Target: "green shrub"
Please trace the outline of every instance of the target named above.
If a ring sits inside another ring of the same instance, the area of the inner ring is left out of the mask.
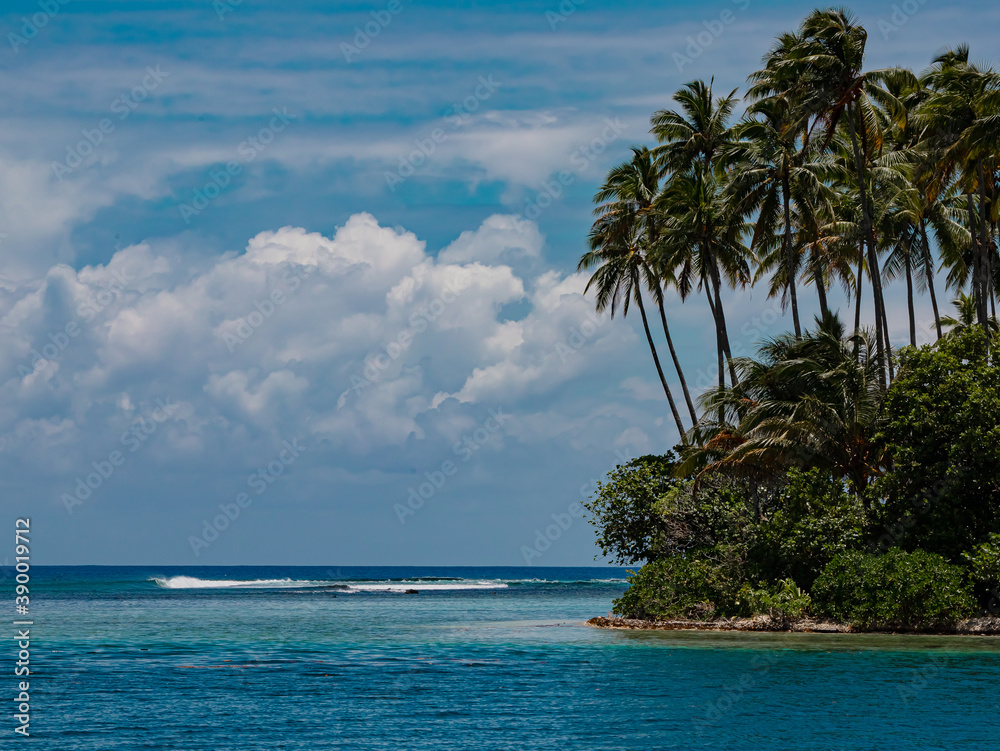
[[[996,615],[1000,610],[1000,534],[991,534],[987,541],[976,545],[970,553],[966,553],[962,556],[969,566],[969,574],[974,584],[974,589],[977,599],[987,612]]]
[[[988,585],[1000,583],[1000,534],[990,534],[988,541],[976,545],[971,553],[966,553],[963,557],[970,566],[970,577],[977,583]]]
[[[893,548],[882,556],[855,551],[840,554],[827,565],[812,587],[812,597],[819,611],[829,616],[866,630],[930,630],[947,628],[974,612],[974,601],[960,567],[948,564],[942,557],[919,550],[909,553]]]
[[[825,470],[814,469],[807,471],[791,470],[788,474],[787,483],[776,497],[777,509],[760,526],[749,556],[749,566],[753,577],[763,581],[778,581],[790,578],[808,590],[824,567],[837,555],[861,547],[864,535],[865,517],[861,502],[848,492],[843,483]]]
[[[733,567],[725,560],[729,551],[713,551],[713,557],[724,559],[722,563],[706,559],[705,551],[700,551],[698,556],[676,556],[651,562],[629,576],[630,587],[620,598],[614,601],[613,612],[624,617],[650,620],[680,618],[707,620],[732,611],[735,606],[739,582],[732,574]]]
[[[583,504],[590,513],[589,521],[598,529],[597,543],[603,555],[611,558],[619,565],[649,560],[655,557],[663,533],[661,519],[656,507],[662,497],[681,483],[674,475],[675,464],[673,454],[662,456],[644,456],[618,466],[609,473],[605,482],[598,482],[597,491],[591,499]]]
[[[955,337],[944,339],[933,347],[905,348],[901,352],[899,373],[888,392],[884,405],[885,418],[877,440],[885,445],[889,464],[885,474],[871,486],[869,494],[882,526],[880,544],[912,550],[919,549],[942,555],[956,564],[967,551],[993,533],[1000,533],[1000,384],[1000,338],[991,343],[981,327],[976,326]]]
[[[774,621],[785,623],[799,619],[809,614],[812,608],[812,600],[809,593],[799,588],[791,578],[782,581],[774,588],[755,589],[745,583],[739,592],[736,604],[744,616],[767,615]]]

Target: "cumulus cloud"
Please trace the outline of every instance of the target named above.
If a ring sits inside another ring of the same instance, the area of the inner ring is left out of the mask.
[[[540,259],[543,242],[536,225],[506,216],[489,216],[477,230],[464,233],[435,257],[413,233],[381,226],[370,214],[357,214],[330,238],[292,226],[260,233],[249,241],[244,252],[192,265],[181,255],[144,244],[121,249],[106,265],[79,269],[56,264],[44,277],[15,286],[0,322],[0,387],[6,407],[0,412],[0,452],[26,457],[26,466],[48,467],[53,450],[70,466],[103,442],[114,447],[120,434],[164,399],[174,406],[155,459],[166,464],[197,461],[199,457],[264,452],[290,435],[304,436],[348,457],[431,438],[448,439],[473,421],[471,413],[502,405],[511,411],[525,398],[550,393],[622,352],[630,341],[593,314],[581,274],[516,272],[510,263]]]

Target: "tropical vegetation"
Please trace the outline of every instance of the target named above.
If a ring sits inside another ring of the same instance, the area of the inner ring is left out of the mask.
[[[868,33],[847,10],[815,10],[793,31],[780,34],[743,92],[714,93],[714,82],[691,81],[674,94],[674,105],[651,115],[651,145],[633,148],[629,159],[612,170],[595,198],[595,218],[579,268],[590,270],[597,310],[624,317],[635,308],[680,440],[668,455],[643,457],[616,468],[588,504],[602,552],[621,564],[645,563],[615,607],[618,614],[643,618],[703,618],[767,613],[778,625],[808,615],[832,617],[869,629],[942,629],[962,618],[997,609],[1000,567],[1000,337],[995,308],[1000,280],[1000,72],[974,62],[964,45],[942,52],[922,71],[865,68]],[[726,305],[732,291],[760,284],[790,313],[791,331],[762,341],[755,357],[735,356]],[[678,306],[707,303],[715,333],[714,384],[691,392],[670,326]],[[905,284],[906,327],[886,305],[886,289]],[[954,315],[939,310],[938,295],[946,289],[954,294]],[[656,341],[665,341],[672,367],[665,367]],[[811,297],[819,310],[813,322],[806,319]],[[932,340],[918,348],[918,327]]]

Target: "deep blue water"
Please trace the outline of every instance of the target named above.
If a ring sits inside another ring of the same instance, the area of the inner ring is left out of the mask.
[[[9,711],[3,748],[29,747],[56,751],[318,749],[587,749],[727,749],[808,750],[999,749],[1000,638],[606,632],[582,625],[588,617],[606,614],[624,586],[621,570],[588,568],[49,567],[32,569],[31,740],[16,737]],[[263,581],[267,583],[222,587],[206,584]],[[4,666],[11,697],[15,680]],[[5,650],[12,667],[16,645]],[[418,595],[386,590],[419,589]]]

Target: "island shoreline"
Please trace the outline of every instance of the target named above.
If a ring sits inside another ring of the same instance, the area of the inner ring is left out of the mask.
[[[765,615],[751,618],[738,618],[704,621],[683,619],[651,620],[614,617],[594,617],[585,622],[588,626],[612,630],[726,632],[774,633],[861,634],[914,635],[935,636],[1000,636],[1000,618],[990,617],[966,619],[957,623],[951,630],[868,630],[855,627],[847,623],[806,618],[794,620],[776,620]]]

